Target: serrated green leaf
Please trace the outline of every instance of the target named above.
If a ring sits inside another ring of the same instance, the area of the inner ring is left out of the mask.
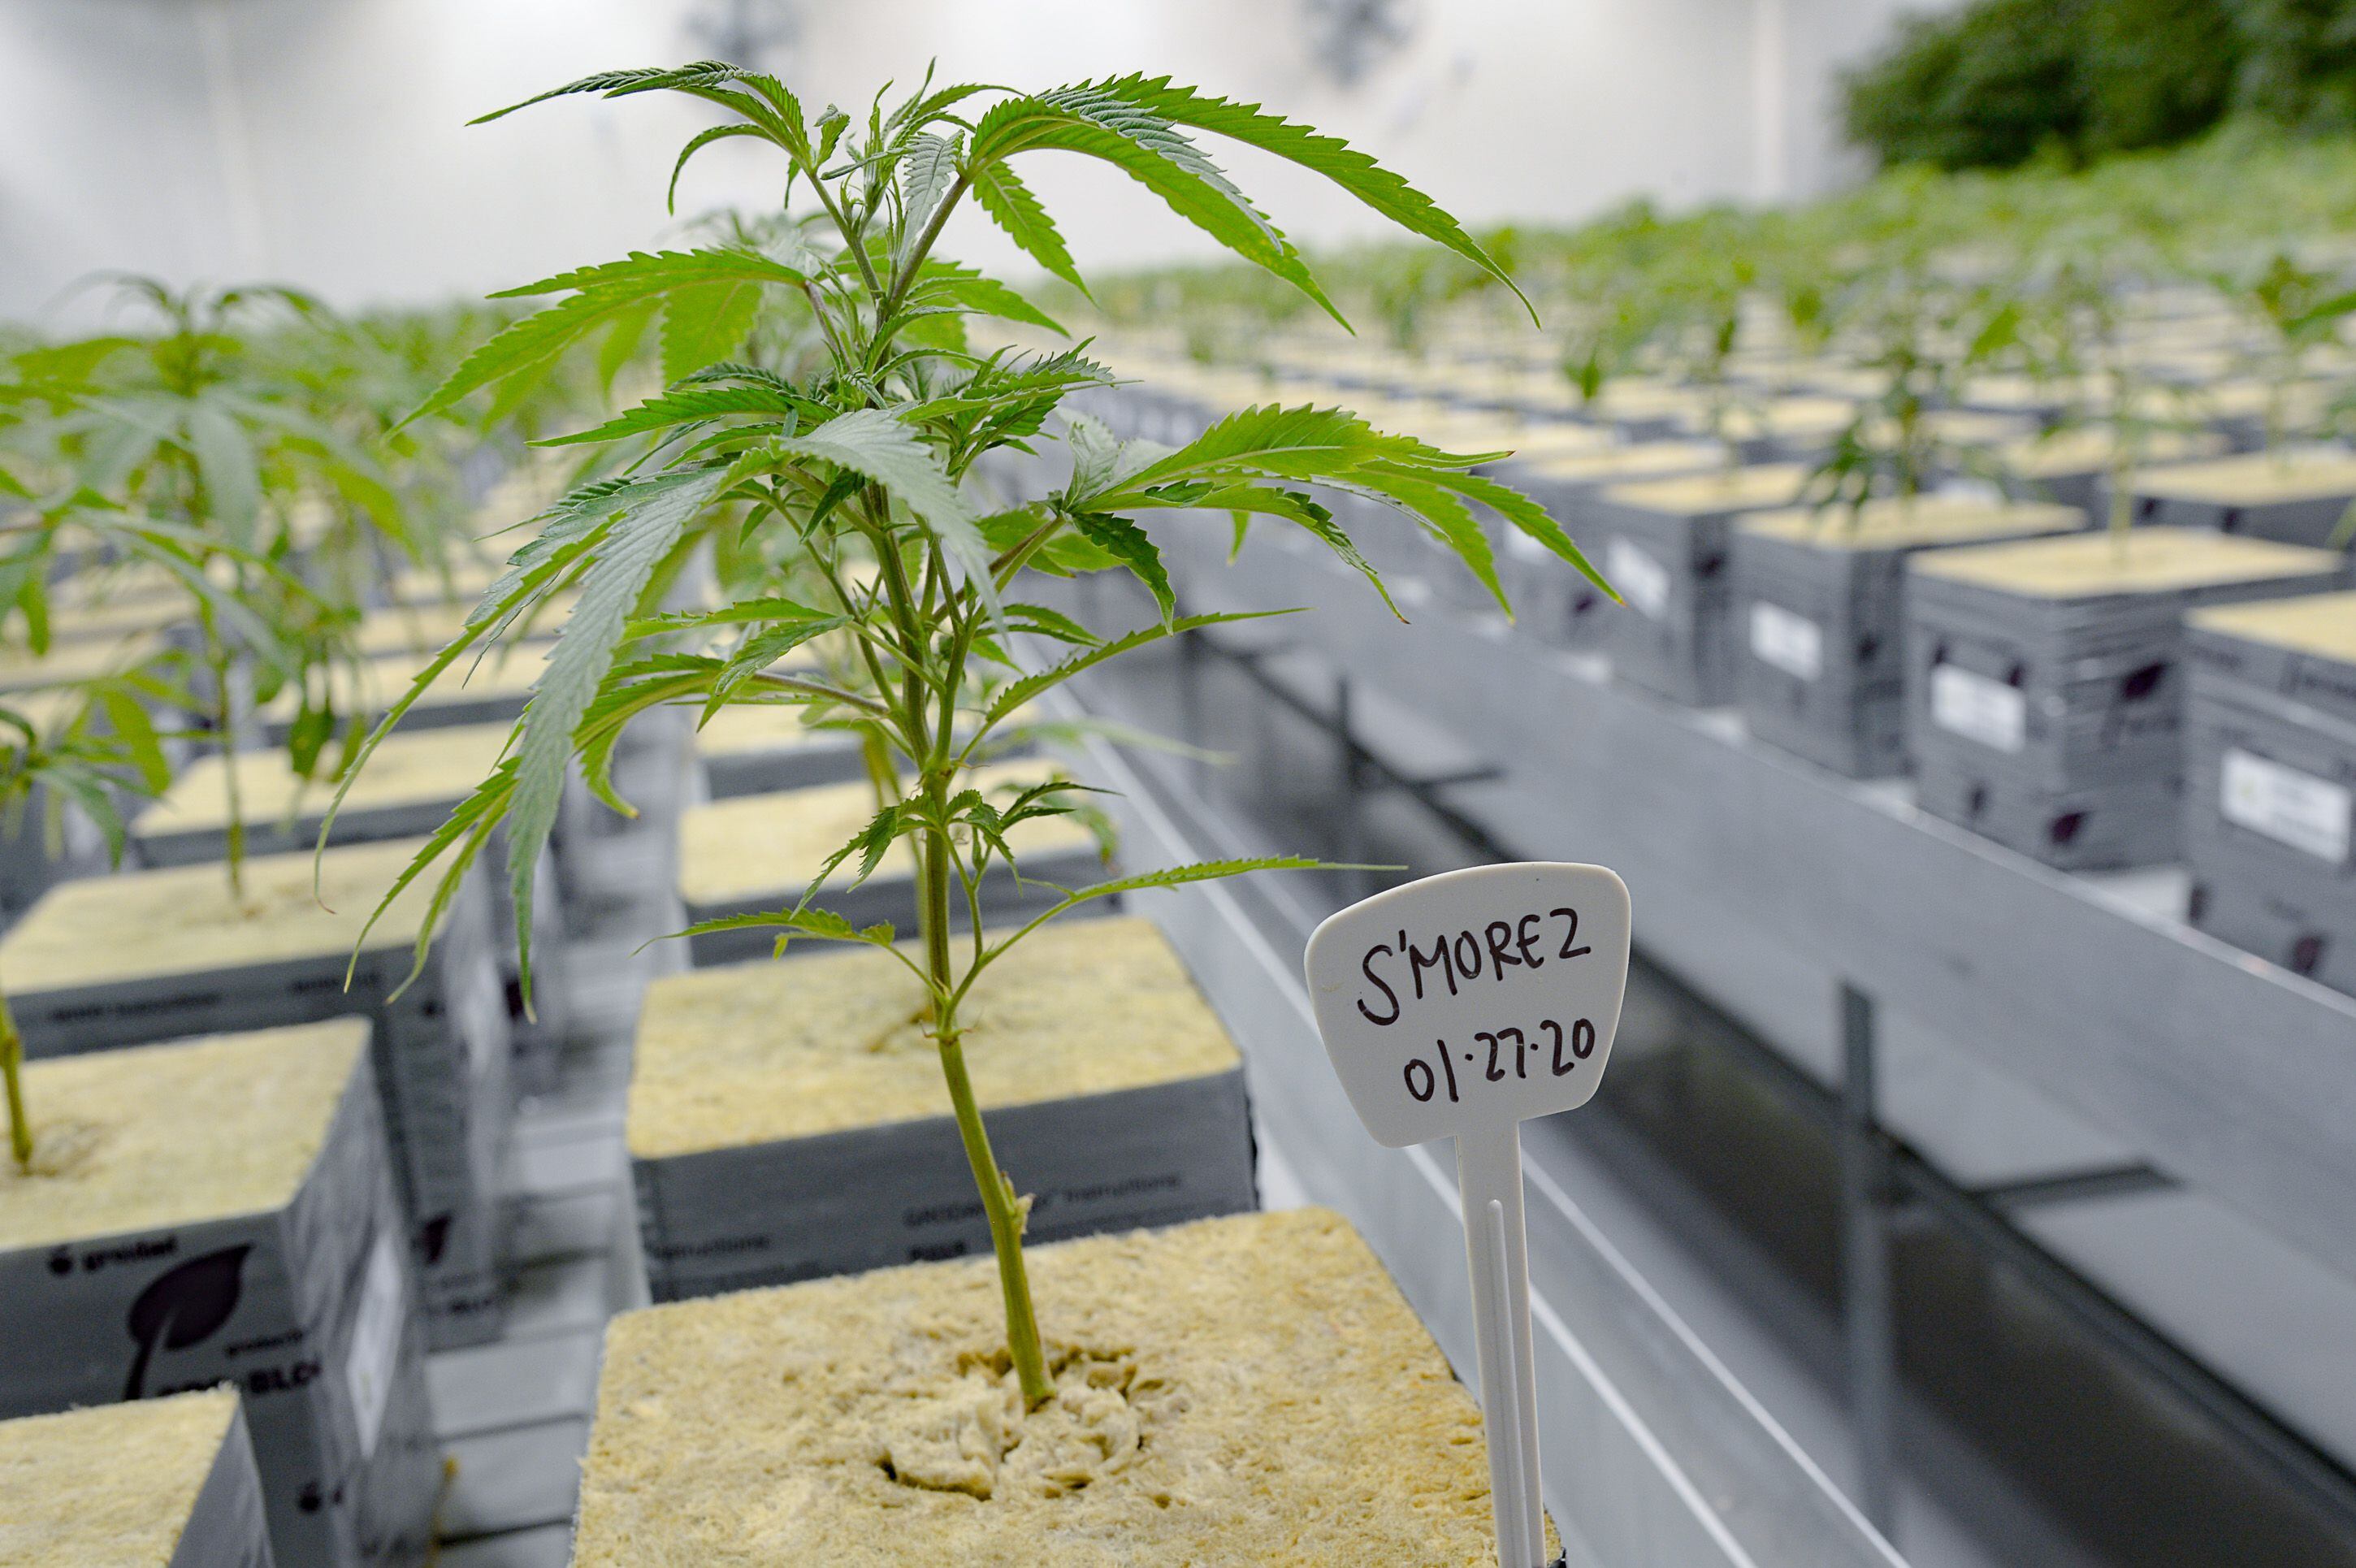
[[[1448,454],[1408,436],[1385,434],[1351,411],[1302,405],[1290,409],[1271,404],[1243,409],[1216,421],[1196,438],[1098,492],[1074,495],[1071,505],[1088,510],[1119,510],[1133,503],[1130,499],[1151,487],[1196,478],[1261,476],[1312,482],[1344,477],[1363,463],[1388,460],[1464,467],[1503,454]]]
[[[1497,576],[1494,551],[1477,518],[1461,498],[1410,469],[1367,465],[1352,476],[1355,483],[1393,502],[1433,530],[1494,598],[1510,620],[1513,614],[1511,603]]]
[[[920,273],[921,281],[912,298],[946,300],[969,310],[1033,325],[1068,338],[1068,329],[1009,285],[956,263],[928,260]]]
[[[1084,537],[1119,559],[1150,590],[1166,624],[1177,614],[1174,595],[1159,552],[1141,528],[1126,519],[1112,514],[1085,513],[1074,516],[1073,526]]]
[[[1300,613],[1289,610],[1209,613],[1181,617],[1131,632],[1074,655],[1048,668],[1009,683],[996,694],[985,711],[984,723],[992,727],[1038,696],[1090,668],[1165,638],[1206,627]]]
[[[554,446],[606,442],[678,425],[707,422],[740,414],[759,414],[790,421],[798,417],[800,402],[766,387],[735,386],[675,390],[651,398],[621,415],[588,430],[537,440],[535,446]]]
[[[969,164],[979,170],[1023,153],[1055,149],[1108,162],[1161,198],[1166,206],[1232,251],[1291,284],[1339,320],[1343,319],[1316,282],[1297,250],[1183,133],[1138,102],[1098,84],[1084,82],[1032,97],[1010,99],[995,106],[977,123],[969,145]]]
[[[649,299],[616,317],[599,346],[594,366],[600,390],[610,392],[616,378],[639,351],[648,327],[653,323],[661,305],[659,299]]]
[[[1049,273],[1087,296],[1087,287],[1058,230],[1041,203],[1012,168],[1001,163],[973,166],[969,176],[971,190],[983,211],[1023,252]]]
[[[662,371],[666,381],[676,382],[694,371],[741,354],[761,306],[761,284],[740,280],[675,289],[665,297],[660,343]]]
[[[185,426],[188,447],[201,482],[208,513],[238,542],[251,542],[261,503],[259,461],[252,441],[232,415],[210,401],[199,398],[188,403]]]
[[[406,420],[406,424],[452,408],[475,391],[545,365],[594,331],[638,310],[644,298],[636,293],[601,292],[576,295],[553,306],[513,322],[469,354]]]
[[[899,168],[903,223],[893,260],[895,268],[905,268],[937,208],[956,179],[958,156],[963,140],[960,134],[943,135],[922,132],[911,137]]]
[[[862,476],[894,494],[940,539],[950,560],[989,592],[988,551],[978,528],[976,517],[935,452],[908,426],[884,409],[862,409],[844,413],[804,434],[771,443],[773,451],[825,460]]]
[[[768,669],[806,643],[851,623],[847,617],[831,616],[810,619],[797,619],[767,629],[745,639],[712,681],[701,718],[707,720],[726,703],[747,681]]]
[[[506,811],[519,942],[529,952],[534,869],[554,822],[576,730],[614,660],[616,644],[656,566],[720,484],[721,470],[704,469],[663,475],[634,483],[621,502],[622,512],[581,579],[581,591],[523,712],[516,751],[515,791]]]
[[[676,190],[683,171],[694,154],[721,140],[747,137],[768,141],[772,139],[761,127],[749,124],[723,124],[701,132],[687,143],[676,160],[667,188],[666,200],[667,211],[676,214]]]
[[[1454,490],[1498,512],[1513,526],[1580,572],[1587,580],[1616,602],[1622,602],[1619,594],[1561,527],[1539,503],[1509,486],[1482,475],[1452,470],[1426,469],[1420,471],[1431,483]]]
[[[1004,607],[1009,628],[1013,631],[1044,636],[1072,645],[1093,648],[1103,640],[1084,626],[1061,612],[1046,607],[1029,603],[1009,602]]]
[[[806,274],[745,246],[719,246],[688,251],[633,252],[619,260],[576,268],[491,294],[490,298],[524,297],[568,291],[641,299],[683,287],[734,283],[798,286],[810,281]]]
[[[1258,104],[1237,102],[1173,82],[1170,78],[1132,75],[1106,84],[1107,89],[1141,102],[1169,122],[1226,136],[1321,174],[1373,210],[1410,231],[1445,246],[1515,292],[1537,324],[1535,308],[1506,272],[1465,232],[1458,221],[1416,188],[1341,139],[1269,113]]]
[[[794,936],[813,940],[861,943],[890,950],[894,942],[894,929],[887,922],[855,929],[847,918],[830,911],[816,908],[794,908],[713,918],[691,925],[674,935],[685,938],[737,930],[783,929],[786,934],[778,939],[774,952],[781,957]]]

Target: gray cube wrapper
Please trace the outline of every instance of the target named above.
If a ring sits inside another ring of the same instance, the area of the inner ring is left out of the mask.
[[[940,1116],[779,1142],[631,1163],[650,1295],[659,1303],[907,1262],[990,1252],[990,1234],[953,1117]],[[989,1110],[986,1115],[999,1161],[1034,1200],[1025,1235],[1035,1241],[1173,1223],[1257,1208],[1253,1143],[1241,1065],[1205,1078]]]
[[[417,1285],[406,1256],[371,1063],[364,1055],[337,1105],[318,1156],[291,1201],[277,1212],[229,1216],[162,1230],[94,1237],[63,1245],[0,1251],[0,1419],[231,1384],[240,1390],[277,1563],[283,1565],[402,1564],[423,1561],[441,1479],[416,1311]]]
[[[2173,859],[2179,848],[2186,676],[2182,617],[2190,608],[2332,586],[2336,574],[2327,572],[2167,591],[2062,596],[2009,592],[1922,574],[1909,585],[1907,725],[1922,808],[2059,869],[2120,868]]]
[[[2356,859],[2350,854],[2351,799],[2356,797],[2356,663],[2195,626],[2188,638],[2191,673],[2186,725],[2185,854],[2193,875],[2190,921],[2205,931],[2336,989],[2356,994]],[[2224,792],[2230,771],[2257,776],[2230,801]]]
[[[2184,526],[2319,548],[2329,546],[2356,495],[2356,493],[2233,504],[2222,500],[2144,494],[2135,498],[2132,508],[2134,521],[2139,524]]]
[[[166,1568],[274,1568],[276,1559],[271,1545],[262,1489],[242,1408],[234,1412],[220,1449],[198,1494]]]
[[[1737,530],[1732,536],[1733,588],[1730,633],[1735,662],[1734,693],[1754,736],[1848,778],[1871,779],[1899,774],[1906,767],[1903,654],[1905,561],[1921,547],[1905,543],[1838,549]],[[1827,538],[1837,538],[1837,521],[1826,521]],[[2060,530],[2023,528],[2022,534]]]
[[[45,989],[33,980],[10,998],[29,1056],[39,1058],[360,1015],[372,1020],[371,1047],[399,1193],[421,1277],[429,1342],[437,1350],[495,1338],[503,1318],[494,1185],[512,1119],[511,1052],[504,984],[498,970],[488,889],[477,871],[453,898],[423,973],[396,998],[413,961],[409,944],[379,942],[358,955],[346,990],[346,953],[337,951],[193,974],[162,974],[94,986]]]
[[[555,1060],[569,1026],[563,1008],[564,932],[551,847],[541,849],[540,888],[533,917],[534,994],[529,1013],[524,1004],[504,824],[490,835],[483,858],[484,882],[490,896],[499,976],[508,1008],[517,1093],[539,1091],[552,1079]],[[441,826],[462,801],[454,798],[346,808],[336,814],[327,844],[334,846],[426,836]],[[145,865],[167,866],[223,859],[226,828],[216,824],[166,830],[154,826],[135,838],[138,855]],[[317,844],[327,819],[327,802],[322,800],[292,819],[246,824],[248,854],[306,852]]]
[[[1661,510],[1617,499],[1607,490],[1591,499],[1601,553],[1596,558],[1626,602],[1601,617],[1615,677],[1688,706],[1719,706],[1732,700],[1736,650],[1731,619],[1730,529],[1737,510],[1694,513]]]

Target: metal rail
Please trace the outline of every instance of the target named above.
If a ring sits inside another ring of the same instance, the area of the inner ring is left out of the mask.
[[[1892,1519],[1899,1381],[1890,1241],[1900,1221],[1923,1215],[2028,1285],[2084,1333],[2174,1393],[2259,1469],[2340,1524],[2356,1529],[2356,1475],[2012,1223],[2007,1216],[2044,1203],[2160,1189],[2176,1185],[2169,1176],[2140,1163],[1972,1189],[1953,1180],[1880,1122],[1875,1090],[1879,1058],[1874,997],[1851,981],[1838,989],[1842,1081],[1831,1090],[1730,1018],[1711,1042],[1834,1139],[1841,1155],[1843,1327],[1861,1513],[1886,1533]],[[1345,789],[1390,789],[1408,794],[1474,853],[1494,860],[1523,857],[1490,823],[1441,795],[1454,778],[1416,779],[1363,743],[1351,725],[1357,703],[1350,676],[1337,676],[1333,705],[1326,708],[1267,669],[1273,650],[1230,645],[1198,633],[1205,652],[1231,662],[1274,703],[1326,731],[1341,752]],[[1723,1009],[1681,985],[1691,1005],[1723,1018]],[[1354,820],[1361,804],[1352,798],[1342,808]],[[1469,771],[1486,779],[1499,770],[1484,768]]]

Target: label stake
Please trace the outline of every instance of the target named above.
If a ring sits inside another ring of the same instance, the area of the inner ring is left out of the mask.
[[[1331,916],[1310,937],[1303,961],[1319,1032],[1354,1109],[1376,1142],[1393,1147],[1454,1138],[1501,1568],[1546,1568],[1519,1126],[1524,1119],[1576,1109],[1593,1095],[1608,1059],[1622,1001],[1630,950],[1630,898],[1623,882],[1603,866],[1521,862],[1445,873],[1384,892]]]

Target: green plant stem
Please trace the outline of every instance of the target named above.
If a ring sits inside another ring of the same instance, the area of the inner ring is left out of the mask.
[[[1011,1178],[997,1164],[964,1060],[957,1012],[959,990],[950,937],[950,886],[955,853],[945,830],[933,825],[912,840],[922,895],[918,911],[933,1011],[933,1032],[963,1144],[990,1228],[1003,1299],[1008,1348],[1027,1408],[1035,1408],[1053,1396],[1022,1248],[1026,1213]],[[954,700],[945,693],[937,732],[926,724],[926,687],[916,663],[934,655],[924,616],[884,521],[879,498],[871,494],[866,502],[882,578],[899,627],[905,671],[901,693],[901,725],[923,759],[918,785],[933,823],[946,822],[950,787],[956,769],[950,758]],[[963,628],[946,656],[946,692],[954,692],[962,670]]]
[[[927,969],[936,989],[935,1037],[962,1142],[987,1216],[1003,1296],[1008,1348],[1027,1408],[1036,1408],[1053,1396],[1023,1252],[1025,1215],[1009,1176],[998,1166],[965,1064],[955,1010],[953,961],[948,929],[951,846],[938,829],[928,832],[922,864]],[[936,813],[946,811],[947,784],[936,776],[927,781],[926,790]]]
[[[245,853],[245,838],[239,776],[235,706],[228,658],[218,653],[209,660],[213,675],[216,735],[221,752],[224,772],[226,815],[224,847],[227,871],[233,901],[241,906],[245,897],[243,875]]]
[[[22,1085],[23,1042],[5,997],[0,995],[0,1079],[5,1080],[11,1151],[20,1172],[30,1175],[34,1147],[33,1137]]]

